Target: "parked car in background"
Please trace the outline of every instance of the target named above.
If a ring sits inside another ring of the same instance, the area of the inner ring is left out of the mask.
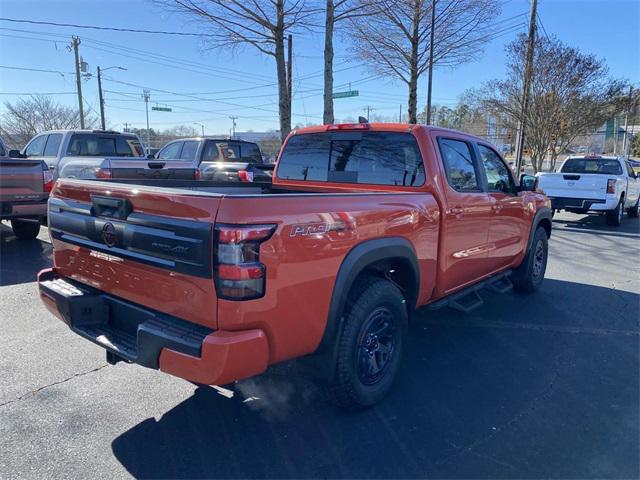
[[[198,192],[197,181],[191,190],[62,179],[55,185],[49,208],[54,267],[38,274],[40,296],[46,307],[81,336],[105,349],[109,363],[127,360],[198,383],[218,385],[263,373],[269,365],[313,353],[338,403],[348,408],[367,407],[381,400],[391,388],[400,366],[409,316],[418,306],[449,307],[467,312],[481,305],[480,289],[506,293],[512,285],[521,292],[538,291],[544,279],[552,225],[550,203],[525,176],[518,182],[495,148],[482,139],[451,130],[416,125],[359,123],[313,127],[293,131],[285,142],[276,167],[273,185],[239,184],[219,187],[217,191]],[[205,151],[221,151],[214,143]],[[244,190],[240,196],[229,191]]]
[[[10,220],[12,229],[18,239],[31,239],[37,236],[47,212],[47,200],[53,184],[53,176],[44,161],[13,158],[20,156],[17,150],[7,152],[3,142],[0,138],[0,220]]]
[[[637,217],[640,198],[640,180],[630,163],[623,158],[592,155],[587,156],[570,156],[563,163],[557,173],[539,173],[539,186],[551,200],[553,210],[564,210],[575,213],[597,212],[606,214],[607,224],[617,226],[621,225],[625,209],[630,217]]]
[[[219,181],[241,181],[270,182],[274,165],[264,163],[258,144],[241,140],[223,139],[210,137],[181,138],[168,143],[155,155],[158,161],[166,162],[169,169],[171,161],[184,167],[186,162],[198,169],[200,180]]]
[[[627,160],[637,175],[640,175],[640,160],[630,158]]]
[[[47,164],[55,179],[59,177],[84,179],[91,178],[126,178],[134,172],[141,170],[160,170],[156,165],[150,164],[144,153],[143,148],[136,134],[99,130],[61,130],[42,132],[31,139],[22,151],[22,157],[34,160],[42,160]]]

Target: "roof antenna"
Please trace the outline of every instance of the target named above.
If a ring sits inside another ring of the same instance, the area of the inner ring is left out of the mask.
[[[364,116],[360,116],[358,117],[358,121],[360,124],[364,124],[369,123],[367,118],[363,117]]]

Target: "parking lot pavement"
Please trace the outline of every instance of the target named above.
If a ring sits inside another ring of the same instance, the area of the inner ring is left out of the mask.
[[[49,262],[51,250],[44,228],[36,242],[17,242],[5,226],[0,233],[0,372],[0,477],[52,477],[56,478],[183,477],[242,478],[252,477],[639,478],[639,412],[640,222],[628,218],[619,230],[604,226],[604,218],[562,214],[555,217],[547,278],[539,294],[486,294],[484,306],[468,315],[449,311],[419,311],[412,325],[401,373],[390,396],[378,407],[350,416],[333,407],[322,390],[294,363],[278,366],[262,376],[237,383],[231,391],[195,387],[189,383],[134,365],[107,366],[102,350],[72,334],[40,306],[33,281],[35,272]]]

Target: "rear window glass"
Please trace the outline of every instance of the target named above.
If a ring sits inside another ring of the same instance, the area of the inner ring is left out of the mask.
[[[411,186],[419,186],[424,184],[425,178],[423,164],[415,138],[411,134],[386,132],[328,132],[324,133],[305,134],[293,136],[288,142],[281,156],[278,167],[277,176],[282,179],[382,185]]]
[[[121,135],[113,136],[98,134],[73,134],[67,150],[67,155],[80,156],[143,156],[143,150],[137,138]]]
[[[618,160],[612,159],[590,158],[573,158],[566,160],[561,169],[561,173],[574,173],[595,174],[622,175],[622,169]]]

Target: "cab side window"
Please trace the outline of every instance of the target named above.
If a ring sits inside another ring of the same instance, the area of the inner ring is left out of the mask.
[[[180,155],[180,159],[183,160],[191,161],[195,160],[196,154],[198,148],[199,142],[197,141],[185,141]]]
[[[176,160],[180,158],[180,153],[182,148],[183,142],[176,142],[168,145],[163,148],[158,154],[157,158],[161,160]]]
[[[625,161],[625,166],[627,170],[628,176],[631,178],[636,178],[636,175],[630,163],[626,162]]]
[[[483,145],[478,145],[479,154],[486,174],[488,189],[491,192],[498,192],[507,194],[511,194],[515,193],[515,187],[508,168],[497,153],[490,148]]]
[[[25,153],[28,156],[43,156],[46,142],[47,138],[47,135],[42,135],[33,139],[26,148]]]
[[[440,152],[444,163],[447,179],[452,188],[461,192],[476,192],[481,191],[476,170],[475,163],[470,145],[465,141],[446,138],[439,138],[438,141]]]
[[[62,140],[62,134],[50,134],[46,143],[46,146],[44,150],[44,156],[53,157],[57,157],[59,148]]]

